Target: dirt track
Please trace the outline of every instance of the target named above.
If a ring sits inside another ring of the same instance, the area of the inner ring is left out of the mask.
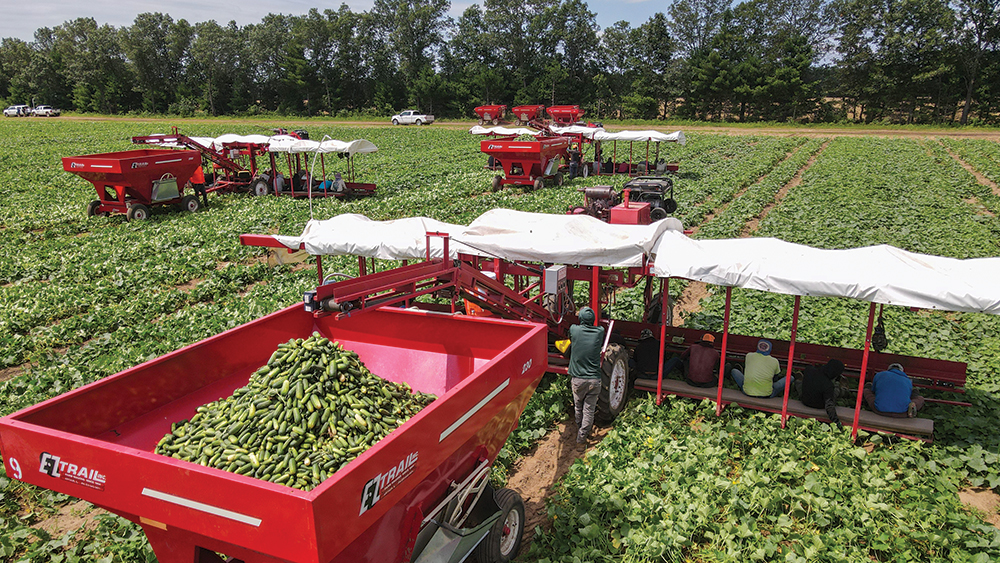
[[[713,134],[824,137],[847,137],[870,136],[917,138],[942,137],[980,139],[1000,141],[1000,128],[948,128],[944,127],[912,129],[856,126],[843,127],[831,126],[762,126],[712,125],[677,125],[665,123],[654,127],[658,129],[680,129],[686,132],[704,132]],[[330,120],[321,118],[285,120],[278,116],[255,118],[176,118],[162,117],[144,118],[138,117],[62,116],[62,120],[87,121],[110,121],[161,122],[174,124],[178,122],[197,123],[251,123],[272,124],[278,120],[287,127],[303,127],[321,125],[329,125],[359,127],[393,127],[388,121],[352,121]],[[437,122],[429,126],[457,130],[466,130],[477,124],[474,120]],[[622,125],[610,124],[605,126],[608,130],[617,130],[649,128],[650,124],[634,125]]]

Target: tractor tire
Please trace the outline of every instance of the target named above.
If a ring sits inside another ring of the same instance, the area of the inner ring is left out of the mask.
[[[535,190],[539,190],[543,188],[544,186],[544,182],[543,178],[539,177],[534,180],[533,185],[533,189]]]
[[[667,214],[666,210],[661,207],[653,207],[650,212],[650,220],[654,222],[659,221],[666,218],[668,214]]]
[[[511,489],[503,488],[495,492],[495,499],[500,508],[501,514],[499,518],[491,527],[490,531],[476,548],[476,559],[481,563],[507,563],[516,557],[520,548],[525,524],[525,513],[523,501],[519,495]]]
[[[150,212],[149,208],[141,204],[134,204],[129,207],[126,216],[129,221],[134,220],[147,220],[150,216]]]
[[[418,127],[419,127],[423,124],[422,120],[418,119],[415,121],[415,125]]]
[[[495,175],[491,181],[491,186],[493,191],[497,191],[502,188],[503,184],[502,182],[503,178],[499,175]]]
[[[397,126],[395,125],[399,125],[399,121],[397,119],[393,119],[392,121],[392,125]]]
[[[632,379],[630,375],[628,362],[629,358],[627,350],[619,344],[610,344],[607,348],[602,366],[602,386],[598,401],[596,415],[599,421],[606,423],[613,421],[622,411],[628,402],[632,389]]]
[[[87,217],[93,217],[98,215],[102,215],[104,214],[97,212],[101,204],[100,200],[92,200],[87,206]]]
[[[560,186],[564,185],[564,180],[565,182],[564,176],[561,172],[557,172],[554,177],[554,182],[556,186]]]
[[[267,181],[262,178],[259,178],[252,183],[250,187],[250,194],[254,196],[263,196],[268,194],[269,190],[269,186]]]
[[[193,195],[185,195],[181,200],[180,205],[181,209],[190,212],[198,212],[201,208],[201,204],[197,196]]]

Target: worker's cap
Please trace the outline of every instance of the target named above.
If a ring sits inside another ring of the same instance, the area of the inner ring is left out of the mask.
[[[701,340],[705,342],[714,343],[715,339],[714,335],[710,333],[706,333],[702,336]]]
[[[640,334],[640,340],[644,339],[653,338],[653,332],[649,329],[643,329]]]
[[[579,313],[578,316],[580,323],[584,325],[593,326],[596,320],[596,315],[594,311],[589,307],[583,307]]]
[[[888,370],[893,370],[903,372],[903,366],[899,363],[893,363],[888,366]]]
[[[770,355],[772,348],[772,344],[769,340],[765,339],[760,339],[757,346],[757,352],[763,355]]]
[[[823,368],[823,371],[829,379],[834,379],[842,374],[845,366],[844,366],[843,362],[837,359],[830,359]]]

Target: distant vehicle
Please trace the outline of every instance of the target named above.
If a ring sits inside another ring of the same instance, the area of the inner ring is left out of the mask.
[[[59,109],[56,109],[48,105],[40,105],[32,110],[31,115],[38,117],[55,117],[60,115],[61,113]]]
[[[29,106],[25,105],[12,105],[5,109],[3,113],[5,117],[24,117],[30,115],[30,110]]]
[[[393,125],[405,125],[412,124],[419,125],[432,123],[435,119],[433,115],[422,114],[414,110],[405,110],[399,114],[392,116],[391,120]]]

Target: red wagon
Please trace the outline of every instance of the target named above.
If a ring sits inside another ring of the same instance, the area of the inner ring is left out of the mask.
[[[511,110],[515,117],[517,125],[523,125],[540,118],[544,116],[545,105],[522,105],[515,107]]]
[[[200,169],[201,157],[197,151],[189,150],[138,149],[126,151],[68,157],[62,158],[64,170],[76,174],[93,184],[99,198],[89,203],[86,210],[88,216],[113,212],[125,213],[128,219],[148,219],[152,205],[179,204],[182,209],[196,212],[201,206],[195,195],[183,195],[184,187]]]
[[[569,162],[568,148],[570,140],[565,137],[552,137],[531,141],[499,140],[481,140],[481,151],[493,158],[494,162],[499,162],[505,175],[495,175],[491,183],[494,190],[510,184],[532,186],[536,189],[543,187],[545,178],[552,178],[556,185],[563,185],[563,175],[559,170],[560,164]]]
[[[553,121],[559,124],[573,124],[579,122],[585,113],[578,105],[564,105],[562,106],[550,106],[546,110]]]
[[[0,443],[7,476],[92,502],[141,525],[161,563],[219,562],[218,552],[248,563],[299,562],[303,563],[446,560],[477,549],[480,560],[506,560],[516,555],[524,525],[523,503],[512,490],[491,491],[488,470],[545,371],[547,348],[545,325],[397,309],[381,309],[354,316],[315,315],[296,305],[0,419]],[[157,443],[175,421],[192,417],[200,405],[233,394],[280,343],[316,331],[356,351],[374,374],[438,396],[429,406],[311,491],[307,492],[153,453]]]
[[[474,112],[478,115],[479,119],[478,123],[481,125],[488,123],[496,125],[505,117],[507,106],[505,105],[485,105],[474,108]]]

